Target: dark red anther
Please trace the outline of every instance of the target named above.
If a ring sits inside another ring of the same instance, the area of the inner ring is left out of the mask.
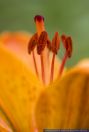
[[[43,31],[40,36],[38,42],[37,49],[37,53],[40,54],[41,54],[41,53],[44,49],[47,43],[48,37],[48,35],[46,31]]]
[[[43,20],[44,22],[44,17],[40,15],[36,15],[34,18],[35,23],[36,21],[36,20],[40,22]]]
[[[65,42],[66,44],[66,48],[68,55],[68,57],[71,57],[72,53],[72,40],[70,36],[68,36]]]
[[[33,51],[38,42],[38,37],[37,33],[35,33],[30,40],[28,44],[28,52],[30,55],[31,51]]]
[[[52,53],[53,51],[56,55],[60,47],[60,38],[58,32],[56,32],[53,39],[52,40]]]
[[[70,36],[67,37],[66,35],[62,35],[61,38],[64,46],[68,54],[68,57],[71,57],[72,51],[72,40]]]

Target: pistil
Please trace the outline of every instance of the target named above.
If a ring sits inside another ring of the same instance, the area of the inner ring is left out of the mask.
[[[45,27],[44,27],[44,17],[41,16],[39,15],[35,16],[34,20],[35,20],[35,23],[36,23],[37,32],[38,36],[40,39],[39,39],[40,44],[38,43],[38,49],[39,49],[39,47],[41,48],[45,48],[45,46],[47,42],[43,44],[44,41],[43,40],[45,39],[43,38],[44,37],[43,34],[41,34],[42,32],[45,31]],[[45,79],[45,76],[46,76],[45,74],[47,73],[45,73],[45,69],[44,66],[46,62],[45,61],[47,59],[47,54],[45,54],[45,50],[41,50],[41,52],[40,52],[40,62],[41,62],[41,76],[42,76],[42,80],[44,84],[46,84],[46,79]],[[41,43],[40,41],[42,41]],[[39,45],[41,45],[40,47]],[[41,36],[40,35],[41,35]],[[43,40],[42,39],[43,39]],[[39,53],[38,53],[39,54]]]

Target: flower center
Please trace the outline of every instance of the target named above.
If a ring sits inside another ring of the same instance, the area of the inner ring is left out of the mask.
[[[61,74],[62,75],[64,67],[65,64],[67,59],[71,57],[72,51],[72,40],[70,36],[63,35],[59,36],[58,32],[56,32],[52,40],[52,42],[49,38],[48,34],[45,30],[44,21],[44,17],[39,15],[36,15],[34,18],[35,24],[36,22],[36,27],[37,31],[32,37],[29,42],[28,47],[28,52],[30,55],[31,53],[33,58],[34,64],[34,66],[36,74],[39,77],[40,76],[38,70],[37,60],[36,59],[34,50],[36,47],[37,53],[40,57],[41,73],[41,77],[44,84],[46,84],[46,76],[48,76],[47,71],[47,69],[50,70],[49,78],[50,78],[48,82],[49,83],[53,81],[54,79],[55,69],[54,71],[55,67],[54,69],[55,63],[55,57],[57,54],[60,47],[60,42],[61,40],[65,49],[65,53],[60,66],[59,67],[58,76],[56,77],[60,78]],[[49,55],[52,53],[51,61],[49,65]]]

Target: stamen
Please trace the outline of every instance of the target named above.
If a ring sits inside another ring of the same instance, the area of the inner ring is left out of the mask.
[[[68,55],[69,59],[71,57],[72,53],[72,40],[70,36],[68,38],[67,36],[66,43],[66,48]]]
[[[38,42],[37,49],[37,53],[40,54],[41,54],[45,47],[47,43],[48,35],[46,31],[42,31],[44,32],[41,32]]]
[[[54,72],[54,68],[55,56],[57,53],[60,46],[60,40],[58,32],[56,32],[52,41],[52,45],[51,49],[53,53],[52,62],[51,63],[51,67],[50,78],[50,82],[53,81]]]
[[[61,37],[64,47],[68,53],[68,57],[71,57],[72,51],[72,40],[70,36],[66,37],[67,36],[63,35]]]
[[[41,72],[42,78],[44,85],[46,83],[45,78],[45,72],[44,65],[44,61],[43,54],[40,55],[41,65]]]
[[[59,73],[58,77],[60,77],[60,75],[62,75],[64,68],[66,62],[68,57],[68,53],[66,52],[65,52],[61,65],[59,68]]]
[[[60,46],[60,40],[58,32],[56,32],[52,41],[52,52],[56,54],[57,54],[58,51]]]
[[[31,51],[33,51],[36,46],[38,42],[38,36],[36,32],[31,38],[28,44],[28,52],[30,55]]]
[[[50,78],[50,82],[54,81],[53,80],[54,74],[54,67],[55,57],[55,53],[53,53],[52,62],[51,63],[51,67]]]
[[[52,44],[49,38],[48,38],[47,43],[47,47],[48,51],[47,54],[48,59],[47,57],[48,63],[48,67],[50,64],[50,57],[49,59],[50,55],[50,52],[52,48]]]
[[[39,77],[37,65],[36,61],[35,57],[36,59],[35,54],[33,49],[32,53],[33,59],[35,70],[37,76]]]
[[[28,53],[30,54],[32,51],[32,55],[34,64],[35,71],[37,76],[39,76],[38,72],[37,63],[36,65],[36,60],[35,56],[34,49],[36,46],[38,42],[38,37],[37,33],[35,33],[30,40],[28,46]]]
[[[41,32],[41,33],[39,37],[37,48],[37,52],[40,56],[41,60],[41,67],[42,79],[45,85],[45,75],[44,64],[43,60],[44,62],[43,58],[43,54],[42,53],[47,43],[48,35],[46,31],[45,31]]]
[[[37,54],[40,55],[41,71],[41,77],[44,84],[48,84],[50,82],[48,81],[52,82],[54,78],[54,72],[55,60],[56,54],[57,54],[60,47],[60,38],[58,32],[56,32],[52,40],[52,43],[50,40],[48,36],[48,34],[45,30],[44,21],[44,17],[39,15],[36,15],[34,18],[35,24],[36,22],[37,33],[34,34],[30,40],[28,47],[28,53],[30,54],[32,52],[33,59],[34,63],[35,71],[38,77],[38,70],[36,62],[36,59],[34,51],[35,47],[37,48]],[[59,78],[61,74],[62,75],[65,63],[66,63],[68,57],[69,58],[70,58],[72,54],[72,40],[70,36],[62,35],[61,37],[63,45],[65,49],[65,53],[60,67],[59,70],[58,76]],[[53,54],[52,57],[51,64],[51,68],[49,69],[50,61],[49,56],[49,54],[51,50]],[[47,81],[47,78],[46,78],[49,73],[49,71],[50,69],[50,79],[49,81],[49,77]]]
[[[66,37],[65,35],[62,35],[62,38],[61,36],[63,44],[65,49],[66,49],[63,60],[62,59],[62,63],[59,69],[59,73],[58,77],[60,77],[60,75],[62,75],[65,63],[66,63],[68,57],[69,58],[70,58],[72,54],[72,40],[70,36]]]

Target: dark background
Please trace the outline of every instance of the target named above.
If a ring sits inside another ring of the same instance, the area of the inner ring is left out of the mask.
[[[45,25],[51,39],[54,34],[55,31],[58,31],[60,34],[65,33],[72,36],[73,40],[73,55],[71,59],[67,62],[67,65],[70,66],[76,64],[80,59],[87,58],[89,57],[89,0],[0,0],[0,32],[7,31],[25,31],[33,33],[35,32],[35,23],[34,25],[33,17],[37,14],[39,14],[44,15],[45,19]],[[62,57],[64,52],[62,50],[59,51],[59,56]]]

